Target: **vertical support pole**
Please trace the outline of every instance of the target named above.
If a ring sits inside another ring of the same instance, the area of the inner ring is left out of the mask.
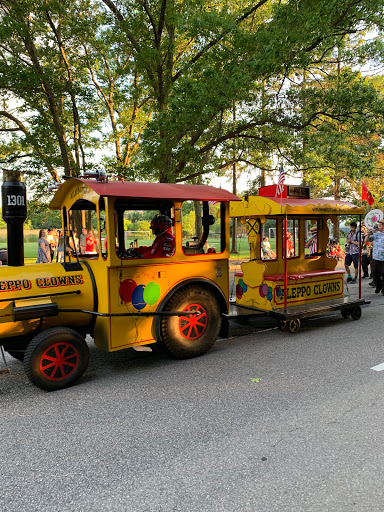
[[[2,195],[2,216],[7,225],[7,237],[8,265],[13,266],[24,266],[24,241],[23,224],[27,217],[26,187],[23,181],[23,172],[15,170],[7,170],[3,170],[4,175],[3,182],[1,189]]]
[[[283,222],[283,247],[284,269],[284,306],[285,314],[287,311],[287,252],[286,243],[287,221],[287,215],[285,214]]]
[[[359,298],[360,300],[362,296],[361,283],[361,279],[362,259],[362,241],[363,243],[362,236],[362,229],[361,231],[362,223],[362,217],[360,213],[359,220],[359,233],[360,237],[359,250],[359,265],[358,269],[359,275]]]

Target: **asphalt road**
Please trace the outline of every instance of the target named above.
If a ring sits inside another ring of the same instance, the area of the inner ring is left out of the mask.
[[[91,346],[90,368],[75,387],[53,393],[42,392],[29,383],[19,362],[8,356],[12,373],[0,376],[1,446],[0,486],[0,512],[120,511],[137,512],[274,512],[291,511],[382,512],[384,508],[384,372],[370,369],[384,361],[383,318],[384,296],[377,296],[364,282],[364,296],[372,300],[359,321],[343,320],[339,312],[305,322],[297,334],[278,331],[273,320],[258,318],[246,324],[231,322],[232,338],[218,341],[208,355],[192,360],[174,361],[158,354],[136,353],[130,350],[108,355]]]

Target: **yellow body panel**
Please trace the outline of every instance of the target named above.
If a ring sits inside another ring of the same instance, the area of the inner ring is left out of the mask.
[[[335,274],[331,276],[324,272],[324,275],[319,275],[296,280],[289,280],[287,284],[287,306],[297,306],[307,304],[316,303],[332,299],[342,298],[344,294],[343,270],[339,274]],[[236,303],[240,305],[255,307],[266,311],[270,311],[284,308],[284,280],[270,280],[266,279],[256,286],[251,286],[247,284],[247,279],[238,275],[236,278]]]
[[[144,264],[128,265],[124,267],[113,267],[108,269],[108,278],[109,286],[107,299],[105,305],[109,304],[111,314],[132,313],[136,316],[110,316],[108,324],[101,318],[97,319],[95,331],[95,341],[96,345],[107,350],[117,350],[136,345],[152,343],[158,340],[156,330],[157,316],[142,317],[139,313],[156,312],[163,305],[166,296],[189,282],[203,282],[217,287],[224,297],[228,297],[228,261],[224,259],[218,259],[211,261],[196,259],[192,262],[159,262],[151,264]]]
[[[81,270],[66,272],[61,264],[57,263],[49,264],[36,264],[17,267],[0,267],[0,334],[1,338],[25,335],[39,329],[57,325],[82,326],[87,325],[90,321],[90,316],[80,313],[62,313],[54,317],[45,317],[41,323],[39,318],[14,322],[14,309],[19,307],[44,305],[48,302],[57,302],[59,309],[73,309],[75,300],[76,309],[93,310],[93,292],[89,273],[85,266]],[[50,298],[38,297],[44,295]],[[70,293],[66,292],[81,292],[79,293]]]

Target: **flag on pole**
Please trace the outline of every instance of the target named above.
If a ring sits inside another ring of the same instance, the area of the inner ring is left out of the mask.
[[[368,188],[364,182],[362,182],[362,200],[366,200],[369,204],[370,206],[374,203],[374,199],[371,193]]]
[[[281,163],[280,168],[278,181],[276,189],[275,197],[278,197],[282,195],[284,187],[285,175],[284,169],[283,167],[283,163]]]

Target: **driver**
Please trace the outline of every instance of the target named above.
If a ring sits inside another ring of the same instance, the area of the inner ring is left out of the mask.
[[[165,257],[169,257],[173,255],[175,251],[175,238],[171,231],[172,225],[172,220],[166,215],[157,214],[153,218],[150,225],[153,233],[156,237],[151,247],[147,247],[143,246],[133,249],[140,257],[145,258]]]

